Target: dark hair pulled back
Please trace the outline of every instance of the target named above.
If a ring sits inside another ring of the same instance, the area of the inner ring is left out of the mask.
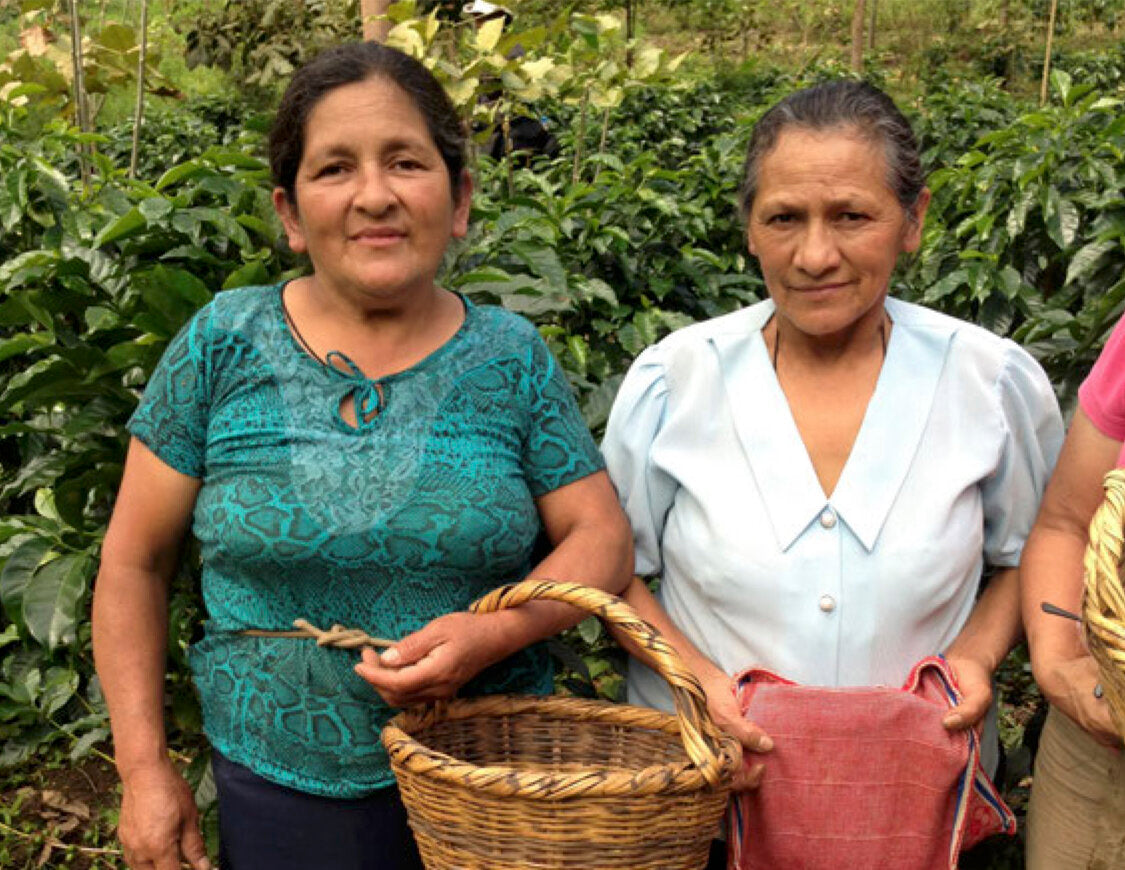
[[[850,79],[822,83],[787,96],[768,110],[755,125],[747,151],[739,197],[740,212],[747,219],[757,193],[761,160],[776,146],[781,133],[790,128],[820,131],[841,128],[883,146],[886,157],[889,186],[904,209],[911,213],[925,184],[917,141],[908,121],[888,95],[869,83]]]
[[[375,42],[363,42],[342,45],[325,50],[294,74],[281,100],[269,134],[269,156],[271,173],[275,184],[283,189],[291,202],[295,202],[295,181],[304,150],[308,119],[317,104],[334,89],[375,77],[384,77],[399,87],[419,111],[448,171],[454,200],[460,196],[460,178],[466,163],[465,129],[461,119],[441,84],[421,62],[398,50]]]

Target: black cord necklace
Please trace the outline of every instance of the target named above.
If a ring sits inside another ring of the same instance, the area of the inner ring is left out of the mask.
[[[383,385],[380,381],[369,379],[350,357],[340,351],[332,350],[323,358],[314,350],[298,328],[288,308],[282,291],[280,298],[283,315],[285,322],[303,350],[327,370],[351,382],[353,388],[347,392],[352,398],[358,425],[361,420],[364,425],[369,425],[385,407],[386,397]],[[363,428],[346,421],[338,408],[335,414],[351,428]]]
[[[323,365],[328,365],[325,359],[322,358],[316,353],[298,328],[289,310],[284,297],[284,290],[282,290],[281,297],[281,305],[285,322],[300,345],[308,354]]]

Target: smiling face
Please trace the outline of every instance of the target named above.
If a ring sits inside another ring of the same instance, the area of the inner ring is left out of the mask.
[[[433,292],[435,277],[450,239],[466,234],[472,182],[463,172],[455,201],[448,170],[419,110],[403,90],[385,77],[373,77],[328,91],[307,117],[303,151],[294,186],[295,203],[278,187],[274,192],[274,202],[294,252],[307,253],[313,263],[315,283],[345,299],[393,301],[413,292]]]
[[[747,219],[749,251],[758,258],[769,294],[774,301],[780,318],[810,337],[832,339],[846,334],[863,322],[882,317],[883,304],[898,254],[916,250],[921,241],[921,225],[930,194],[924,189],[910,214],[900,203],[887,182],[887,165],[883,147],[848,128],[813,130],[797,127],[782,131],[774,148],[762,157],[758,169],[758,188]]]

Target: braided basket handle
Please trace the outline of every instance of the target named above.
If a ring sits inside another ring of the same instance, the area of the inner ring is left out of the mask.
[[[698,679],[687,668],[671,645],[648,623],[640,618],[632,608],[619,598],[599,589],[579,584],[544,580],[526,580],[520,583],[499,588],[478,600],[470,608],[473,613],[490,613],[519,606],[535,599],[552,600],[569,604],[597,617],[626,635],[635,644],[646,664],[655,669],[669,684],[675,703],[683,745],[689,759],[711,786],[719,786],[723,777],[722,744],[734,741],[718,731],[707,710],[706,698]]]
[[[1083,602],[1084,623],[1088,647],[1099,665],[1104,690],[1114,724],[1125,740],[1125,592],[1120,573],[1125,542],[1125,468],[1108,472],[1104,479],[1105,499],[1094,514],[1089,531],[1089,543],[1085,555],[1085,592]]]

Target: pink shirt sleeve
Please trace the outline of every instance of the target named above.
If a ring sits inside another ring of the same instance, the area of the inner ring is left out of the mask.
[[[1125,441],[1125,316],[1118,323],[1088,376],[1079,389],[1079,404],[1098,430],[1114,440]]]

